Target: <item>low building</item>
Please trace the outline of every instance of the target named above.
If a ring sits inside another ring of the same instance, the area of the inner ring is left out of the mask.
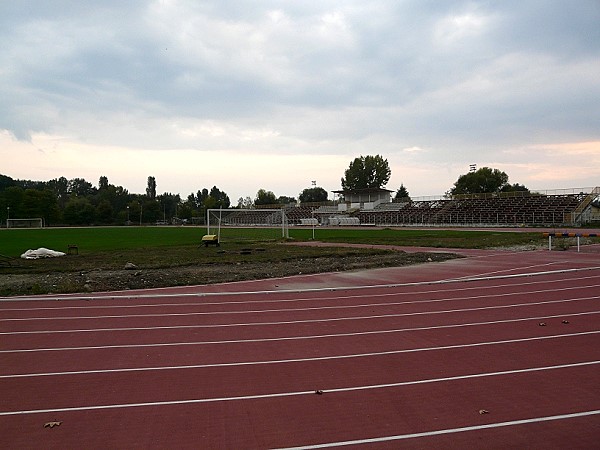
[[[381,188],[365,188],[367,189],[345,190],[333,191],[333,193],[341,198],[340,202],[338,204],[338,210],[342,211],[352,209],[357,209],[366,210],[373,209],[383,203],[391,203],[391,195],[393,191]]]

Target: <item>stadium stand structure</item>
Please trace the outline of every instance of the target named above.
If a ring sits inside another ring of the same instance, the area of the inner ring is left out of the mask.
[[[403,199],[397,201],[381,203],[373,208],[347,209],[334,205],[316,207],[299,205],[286,210],[292,226],[313,223],[305,219],[316,218],[320,225],[338,225],[402,226],[413,225],[444,226],[446,225],[461,226],[581,225],[600,219],[600,188],[579,190],[555,191],[550,193],[530,192],[522,192],[487,194],[478,194],[410,201]],[[353,218],[350,220],[341,220],[342,217]]]
[[[284,219],[287,226],[408,226],[412,225],[431,226],[556,226],[570,225],[577,226],[600,220],[600,188],[592,188],[544,192],[522,192],[464,195],[449,197],[428,198],[420,200],[401,199],[396,201],[378,203],[374,206],[373,202],[358,203],[344,202],[321,204],[300,204],[281,206],[276,209],[230,210],[213,210],[215,214],[223,214],[221,223],[228,226],[271,227],[281,226]]]
[[[572,194],[542,195],[533,193],[528,195],[505,195],[501,194],[489,195],[458,196],[454,198],[433,200],[416,201],[399,205],[397,210],[391,209],[390,205],[381,206],[371,211],[360,211],[359,216],[362,224],[385,225],[408,225],[412,224],[435,225],[475,225],[500,226],[581,224],[583,214],[576,215],[577,209],[589,195],[584,193]]]

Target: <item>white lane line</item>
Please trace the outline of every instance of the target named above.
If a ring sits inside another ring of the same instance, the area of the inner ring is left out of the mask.
[[[97,374],[140,372],[168,370],[199,369],[221,367],[235,367],[280,364],[351,359],[412,353],[481,347],[486,346],[525,343],[555,339],[585,336],[600,334],[600,330],[585,332],[514,339],[464,344],[384,351],[341,355],[273,360],[245,361],[238,362],[169,366],[137,367],[114,369],[104,369],[56,372],[15,374],[0,375],[0,379],[27,378],[53,376]]]
[[[600,410],[593,410],[574,413],[540,417],[478,425],[448,429],[436,430],[424,432],[362,439],[307,445],[295,447],[288,447],[277,449],[280,450],[307,450],[346,446],[371,444],[401,440],[419,438],[482,430],[546,422],[561,420],[566,420],[596,415],[600,414]]]
[[[477,295],[458,297],[447,297],[439,299],[428,299],[412,301],[386,302],[381,302],[351,305],[317,306],[313,307],[293,308],[263,309],[223,311],[203,311],[179,313],[128,314],[112,315],[78,316],[38,317],[14,318],[6,318],[0,319],[0,322],[16,322],[41,321],[114,319],[131,318],[174,317],[207,316],[230,315],[261,314],[285,312],[296,312],[330,310],[338,310],[396,306],[407,305],[416,305],[432,303],[439,303],[470,300],[475,300],[500,298],[516,296],[528,296],[536,294],[543,294],[576,290],[577,291],[588,289],[596,289],[600,285],[587,285],[585,286],[574,286],[570,287],[494,294]]]
[[[417,282],[395,283],[376,285],[348,286],[295,289],[261,290],[257,291],[213,292],[176,293],[164,294],[151,294],[147,292],[138,294],[123,293],[119,295],[108,294],[104,295],[71,295],[49,296],[11,297],[0,297],[0,303],[7,302],[38,301],[54,301],[59,300],[63,301],[76,300],[125,300],[182,297],[217,297],[240,296],[263,294],[282,294],[316,292],[334,292],[352,290],[361,290],[436,285],[442,285],[482,281],[488,281],[550,275],[588,271],[600,270],[600,266],[585,267],[564,269],[549,271],[491,276],[475,276],[468,278],[438,280]]]
[[[315,395],[315,390],[301,391],[278,393],[249,395],[241,396],[165,401],[121,404],[103,405],[96,405],[72,407],[45,409],[13,411],[0,411],[0,416],[7,416],[29,414],[83,411],[127,408],[193,404],[232,401],[237,401],[306,395]],[[555,370],[584,367],[600,364],[599,360],[576,363],[520,369],[483,373],[471,374],[447,377],[407,381],[382,385],[371,385],[340,388],[322,391],[326,393],[333,393],[368,390],[373,389],[383,389],[433,383],[448,382],[489,377]]]
[[[331,322],[357,320],[365,320],[417,316],[448,314],[489,310],[556,304],[598,299],[600,296],[592,296],[588,297],[576,298],[542,302],[534,302],[483,307],[457,309],[434,311],[422,311],[409,313],[387,314],[364,316],[338,317],[319,319],[292,320],[288,321],[235,323],[217,324],[186,325],[142,327],[81,329],[57,330],[44,330],[22,331],[0,332],[0,335],[14,335],[72,333],[118,331],[153,330],[164,329],[213,328],[223,328],[257,326],[264,326]]]
[[[0,313],[12,312],[33,311],[81,310],[110,309],[127,309],[169,307],[213,306],[284,303],[303,302],[338,301],[342,299],[349,299],[412,296],[443,293],[472,291],[473,290],[482,291],[494,289],[537,285],[541,284],[546,285],[552,284],[596,279],[600,278],[600,275],[595,275],[543,281],[532,281],[481,286],[458,287],[451,289],[435,289],[415,291],[383,293],[375,294],[340,295],[325,297],[305,297],[270,299],[248,300],[241,301],[162,303],[152,303],[107,305],[87,304],[83,306],[61,306],[26,308],[10,308],[0,309]],[[102,295],[87,300],[95,300],[102,299]],[[278,291],[268,293],[270,298]]]
[[[273,338],[262,338],[212,341],[180,342],[140,344],[124,344],[91,346],[69,347],[40,348],[24,349],[0,350],[0,354],[5,353],[22,353],[35,352],[58,351],[98,350],[107,349],[123,349],[157,347],[231,344],[305,340],[331,338],[386,334],[416,331],[421,331],[489,325],[504,324],[528,321],[547,320],[555,318],[562,318],[600,314],[600,310],[584,312],[555,315],[538,316],[503,320],[477,322],[430,326],[370,331],[314,335],[289,336]]]
[[[515,271],[521,271],[529,269],[539,268],[543,267],[546,268],[550,266],[555,266],[561,262],[554,261],[556,262],[542,263],[519,267],[512,267],[505,269],[486,272],[479,273],[474,275],[469,275],[461,277],[454,278],[451,280],[460,280],[472,278],[472,277],[497,276],[498,274],[515,273]],[[523,273],[522,271],[517,273]],[[492,255],[495,257],[496,255]]]

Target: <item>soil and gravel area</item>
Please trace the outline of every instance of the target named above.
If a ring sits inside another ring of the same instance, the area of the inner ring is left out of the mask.
[[[59,259],[18,262],[12,267],[0,268],[0,296],[7,296],[58,293],[92,292],[191,285],[201,285],[237,281],[272,278],[304,274],[342,271],[410,265],[442,261],[458,257],[448,253],[408,253],[401,251],[366,249],[320,251],[321,255],[313,249],[287,250],[285,258],[275,251],[271,256],[265,249],[247,249],[237,252],[220,252],[224,261],[220,262],[213,259],[191,262],[184,258],[181,264],[170,264],[158,267],[146,258],[142,264],[138,264],[134,255],[116,255],[111,265],[98,260],[94,269],[94,259],[80,256],[66,256],[61,265]]]

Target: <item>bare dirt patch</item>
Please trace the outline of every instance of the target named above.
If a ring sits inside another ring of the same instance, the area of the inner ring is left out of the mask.
[[[5,296],[57,293],[94,292],[148,288],[211,284],[236,281],[275,278],[303,274],[346,271],[374,268],[402,266],[444,261],[458,256],[446,253],[408,253],[400,251],[384,251],[371,249],[357,250],[332,249],[327,251],[312,249],[286,250],[284,256],[277,252],[264,251],[264,249],[250,248],[244,255],[241,251],[227,252],[211,249],[211,257],[191,262],[184,257],[180,264],[170,263],[157,266],[147,256],[140,264],[134,255],[119,255],[111,264],[85,257],[69,257],[59,270],[58,261],[29,261],[18,266],[0,268],[0,295]],[[135,267],[124,268],[127,262],[131,262]]]

